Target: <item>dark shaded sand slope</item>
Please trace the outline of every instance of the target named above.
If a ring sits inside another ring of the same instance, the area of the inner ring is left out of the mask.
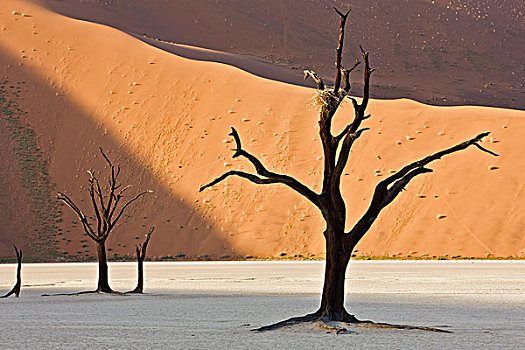
[[[277,74],[268,71],[267,67],[227,55],[218,59],[261,76],[294,83],[300,82],[303,69],[313,69],[324,77],[333,78],[333,60],[337,30],[337,18],[332,9],[334,5],[342,9],[353,8],[348,25],[345,58],[349,66],[358,55],[358,44],[362,45],[372,53],[372,64],[379,68],[374,80],[373,96],[380,98],[394,98],[405,97],[436,105],[477,105],[525,109],[525,3],[520,0],[395,0],[379,1],[277,0],[255,1],[180,0],[174,1],[150,0],[144,1],[92,0],[40,0],[50,9],[69,16],[106,24],[122,30],[156,39],[247,56],[260,61],[267,62],[289,69],[288,73]],[[191,51],[171,47],[178,53],[191,58],[202,58],[202,53],[198,49]],[[158,41],[152,40],[153,45],[163,46]],[[354,92],[359,93],[359,87],[356,83]]]

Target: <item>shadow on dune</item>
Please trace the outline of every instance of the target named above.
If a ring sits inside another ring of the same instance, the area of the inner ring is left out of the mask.
[[[358,44],[363,45],[371,54],[371,64],[378,68],[374,82],[374,98],[408,98],[432,105],[475,105],[523,109],[524,51],[518,49],[524,45],[523,2],[518,0],[506,0],[493,4],[463,1],[445,5],[439,2],[419,1],[408,6],[404,0],[394,0],[373,5],[368,2],[330,1],[282,1],[270,0],[258,2],[236,1],[188,0],[169,1],[151,0],[147,2],[131,1],[126,2],[83,0],[42,0],[43,5],[58,13],[74,18],[99,23],[152,39],[142,39],[150,44],[184,57],[223,62],[262,77],[304,86],[301,75],[304,68],[312,69],[328,82],[333,75],[336,26],[331,24],[335,17],[331,6],[352,9],[345,53],[349,66],[359,55]],[[157,38],[167,42],[172,42],[217,50],[222,52],[205,52],[163,44]],[[361,89],[357,83],[351,93],[359,94]]]
[[[112,135],[100,121],[96,122],[84,108],[71,99],[54,82],[45,80],[33,72],[33,68],[18,64],[19,60],[0,49],[0,75],[11,84],[19,83],[21,87],[18,96],[10,94],[9,99],[18,105],[21,122],[35,132],[37,158],[42,158],[47,166],[43,171],[50,174],[50,185],[36,189],[44,193],[54,202],[56,190],[67,193],[87,212],[91,214],[86,188],[88,177],[87,170],[94,169],[101,178],[105,178],[105,163],[98,150],[99,146],[103,148],[114,163],[121,165],[121,183],[134,186],[128,191],[133,195],[142,190],[151,190],[155,192],[134,203],[108,240],[108,257],[134,256],[135,244],[141,242],[149,227],[155,225],[156,231],[148,250],[148,258],[171,256],[182,253],[188,256],[204,255],[215,256],[233,254],[233,247],[218,235],[212,223],[204,219],[193,207],[157,179],[152,168],[147,164],[143,163]],[[46,218],[47,224],[57,229],[41,235],[41,224],[35,218],[38,203],[35,199],[34,189],[21,186],[21,178],[24,174],[23,162],[28,161],[15,156],[13,147],[1,147],[2,171],[2,204],[8,197],[15,200],[0,208],[0,252],[1,256],[10,256],[12,252],[8,249],[4,252],[4,244],[15,242],[24,248],[26,262],[58,259],[77,260],[88,259],[96,256],[95,246],[83,231],[76,218],[68,208],[56,205],[53,213]],[[5,145],[15,145],[20,142],[7,127],[2,114],[0,122],[0,141]],[[88,106],[94,110],[98,106]]]

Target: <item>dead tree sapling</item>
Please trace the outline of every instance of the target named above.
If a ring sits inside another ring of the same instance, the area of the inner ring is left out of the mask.
[[[144,195],[153,191],[144,191],[139,193],[125,202],[121,202],[130,186],[123,187],[119,182],[120,169],[120,165],[114,165],[104,152],[102,148],[99,149],[109,168],[108,184],[102,187],[94,171],[88,171],[90,178],[88,191],[92,208],[96,218],[96,222],[92,222],[74,202],[71,198],[62,192],[58,192],[58,199],[62,201],[73,210],[82,224],[85,234],[95,242],[97,247],[98,267],[98,278],[97,289],[92,293],[112,293],[113,291],[109,284],[108,269],[105,244],[110,234],[128,207],[134,202]]]
[[[147,246],[151,237],[151,235],[154,230],[154,226],[150,228],[150,229],[146,235],[145,241],[141,245],[140,243],[136,246],[136,250],[138,267],[138,274],[137,285],[135,289],[130,291],[126,293],[133,294],[142,294],[143,292],[144,277],[143,268],[143,263],[145,259],[146,254]]]
[[[8,293],[1,297],[2,298],[6,298],[13,294],[18,298],[20,293],[21,285],[21,276],[22,256],[22,252],[21,248],[20,250],[15,246],[13,246],[17,257],[17,279],[16,283],[12,289]]]
[[[243,149],[238,133],[232,126],[230,135],[234,138],[236,147],[232,158],[244,157],[254,166],[256,173],[233,170],[227,172],[200,188],[200,192],[222,181],[230,176],[237,176],[248,180],[256,184],[281,184],[289,187],[308,199],[319,209],[326,224],[324,234],[326,245],[326,258],[323,290],[319,310],[305,316],[292,318],[256,330],[264,331],[303,322],[318,322],[323,326],[328,321],[337,321],[367,326],[436,330],[423,327],[400,326],[361,321],[346,311],[344,304],[345,294],[345,275],[352,252],[357,244],[368,231],[382,210],[394,200],[414,177],[433,171],[426,165],[449,154],[464,150],[471,146],[493,155],[497,155],[479,144],[490,132],[485,132],[452,147],[440,151],[409,164],[377,184],[368,209],[349,231],[345,231],[347,210],[341,191],[341,178],[349,159],[351,148],[368,128],[362,127],[362,123],[371,116],[365,112],[369,101],[370,78],[374,70],[369,64],[369,54],[360,46],[362,58],[364,62],[363,97],[360,101],[348,95],[350,91],[350,74],[360,63],[357,59],[351,69],[345,69],[342,64],[343,46],[346,20],[349,12],[343,13],[334,8],[340,18],[338,46],[336,52],[336,61],[335,82],[333,87],[326,87],[322,79],[313,71],[305,70],[305,79],[312,78],[317,84],[317,98],[320,103],[319,132],[324,154],[324,172],[321,192],[317,193],[293,177],[268,170],[257,157]],[[347,98],[352,101],[354,112],[353,119],[337,134],[332,134],[332,120],[341,103]]]

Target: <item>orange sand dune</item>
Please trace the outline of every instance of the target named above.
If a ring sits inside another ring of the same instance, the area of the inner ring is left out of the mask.
[[[28,1],[5,0],[0,11],[0,76],[7,78],[8,97],[22,109],[21,120],[35,132],[40,156],[47,161],[51,185],[39,191],[65,191],[86,208],[88,198],[80,186],[87,186],[87,169],[104,170],[97,146],[102,146],[123,169],[123,182],[132,184],[134,190],[152,189],[155,193],[137,203],[110,239],[111,255],[133,254],[133,246],[152,224],[157,227],[148,250],[150,257],[172,255],[236,255],[319,254],[323,253],[322,220],[317,210],[298,195],[281,186],[256,186],[234,178],[200,194],[198,187],[228,169],[251,169],[244,159],[231,160],[232,141],[227,135],[231,125],[238,129],[246,149],[259,156],[270,169],[291,174],[318,191],[321,183],[321,146],[317,137],[317,108],[313,102],[314,90],[263,79],[225,65],[185,59],[157,49],[112,28],[59,16]],[[434,173],[417,178],[395,202],[381,214],[379,220],[357,249],[373,255],[389,254],[486,256],[525,256],[525,204],[523,146],[525,112],[485,107],[431,107],[408,100],[374,101],[370,105],[371,119],[366,122],[371,131],[361,137],[352,154],[343,187],[348,203],[349,222],[354,222],[365,209],[374,184],[393,169],[399,169],[403,164],[491,129],[492,134],[485,146],[502,155],[497,159],[474,149],[447,157],[432,166]],[[58,254],[71,258],[93,255],[93,248],[67,208],[55,220],[61,230],[56,237],[40,233],[36,205],[28,189],[35,183],[21,187],[25,164],[12,149],[18,142],[2,113],[0,133],[1,149],[0,256],[12,255],[10,244],[17,243],[35,256],[56,246]],[[337,129],[353,116],[349,102],[337,113]],[[19,98],[14,91],[9,85],[20,86]]]

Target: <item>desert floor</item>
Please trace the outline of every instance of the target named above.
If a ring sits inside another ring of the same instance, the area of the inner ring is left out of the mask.
[[[307,326],[262,333],[250,332],[252,328],[311,311],[317,307],[322,283],[323,262],[186,262],[146,264],[146,294],[135,296],[94,295],[41,297],[41,293],[76,291],[94,288],[97,266],[93,263],[44,264],[27,264],[23,266],[23,288],[20,298],[1,299],[2,331],[0,335],[0,349],[88,348],[141,348],[168,349],[317,348],[342,347],[404,349],[411,348],[440,349],[463,348],[505,349],[522,348],[525,331],[525,297],[524,293],[525,261],[365,261],[351,262],[347,282],[347,308],[359,318],[391,323],[447,327],[455,333],[446,334],[417,331],[355,329],[359,334],[338,335],[322,330],[313,332]],[[110,268],[111,283],[115,289],[124,291],[134,288],[136,266],[132,263],[111,263]],[[8,290],[13,282],[15,265],[0,265],[0,289]]]

